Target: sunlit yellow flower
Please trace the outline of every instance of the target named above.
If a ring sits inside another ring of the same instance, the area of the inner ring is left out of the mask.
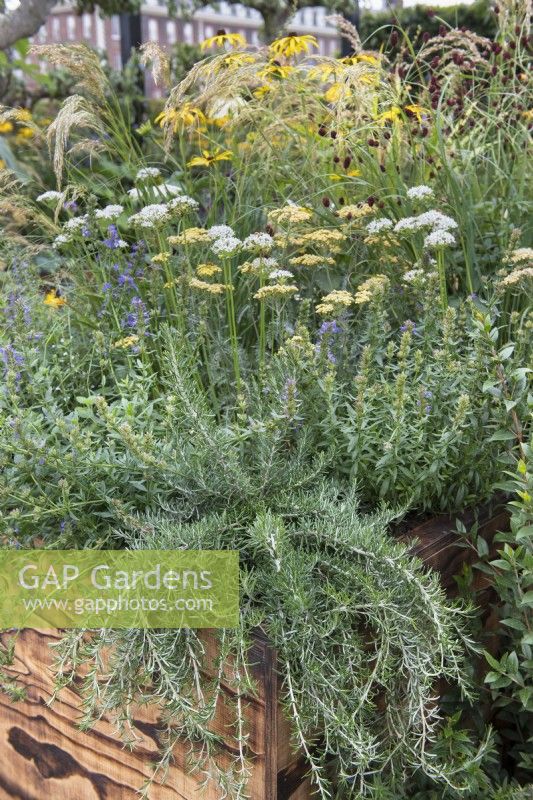
[[[291,65],[283,65],[276,62],[270,62],[257,73],[257,77],[263,79],[267,79],[270,77],[274,77],[284,79],[288,77],[295,69],[295,67]]]
[[[266,84],[257,88],[253,93],[257,98],[261,98],[262,97],[273,90],[274,86],[267,84]]]
[[[35,135],[35,131],[32,128],[24,126],[24,127],[19,128],[18,132],[18,136],[22,138],[31,138]]]
[[[367,54],[359,54],[354,57],[355,62],[362,62],[377,65],[380,63],[379,58],[373,55]]]
[[[155,119],[155,123],[158,123],[162,127],[172,125],[174,132],[184,128],[201,127],[205,126],[206,120],[204,113],[190,102],[185,102],[181,108],[177,109],[167,109],[161,112]]]
[[[8,120],[1,123],[0,124],[0,134],[8,134],[12,132],[13,130],[13,125],[11,121]]]
[[[225,68],[237,68],[255,62],[256,58],[250,53],[236,52],[232,52],[227,54],[216,63],[215,67],[216,71]]]
[[[207,150],[202,150],[202,156],[193,157],[187,164],[188,167],[203,166],[209,167],[216,162],[221,161],[231,161],[232,157],[232,152],[228,150],[223,150],[219,148],[215,152],[211,153]]]
[[[533,119],[533,109],[530,109],[522,112],[522,116],[528,121],[532,119]]]
[[[318,44],[316,38],[311,35],[298,35],[290,34],[285,37],[275,40],[270,46],[270,50],[275,56],[289,58],[300,53],[308,53],[313,47],[318,48]]]
[[[343,67],[337,62],[319,62],[307,72],[307,77],[312,80],[318,79],[324,81],[335,75],[343,70]]]
[[[214,264],[210,263],[205,263],[197,266],[196,271],[197,275],[202,278],[208,277],[212,277],[222,271],[220,267]]]
[[[31,121],[32,117],[31,111],[29,109],[21,108],[16,111],[16,118],[18,121],[25,122]]]
[[[241,33],[228,33],[223,29],[219,29],[215,35],[204,40],[200,45],[202,51],[215,47],[222,47],[227,44],[234,48],[246,46],[246,39]]]
[[[139,341],[139,337],[133,334],[119,340],[114,343],[114,348],[121,349],[126,349],[134,345]]]
[[[418,122],[421,122],[423,116],[427,116],[430,112],[428,110],[417,104],[411,104],[404,107],[405,111],[417,117]]]
[[[54,308],[59,308],[65,305],[66,301],[64,297],[59,296],[56,290],[53,289],[46,293],[44,300],[44,304]]]
[[[323,96],[327,102],[334,103],[342,99],[346,99],[352,95],[352,92],[348,84],[344,82],[334,82],[328,89]]]
[[[378,116],[378,121],[381,125],[385,125],[386,122],[396,122],[397,120],[401,120],[402,113],[400,107],[396,106],[392,106],[392,107]]]

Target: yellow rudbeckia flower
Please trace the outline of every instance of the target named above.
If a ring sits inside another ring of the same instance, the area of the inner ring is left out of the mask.
[[[288,58],[301,53],[308,53],[313,47],[318,48],[318,44],[316,38],[312,35],[304,35],[288,34],[287,36],[276,40],[270,45],[270,50],[275,56]]]
[[[223,29],[219,29],[215,35],[204,40],[201,44],[201,50],[204,51],[213,47],[222,47],[227,44],[234,48],[246,46],[247,42],[245,37],[239,33],[228,33]]]
[[[65,298],[59,296],[56,290],[53,289],[46,293],[44,300],[44,304],[54,308],[58,308],[66,304]]]
[[[167,125],[172,125],[174,133],[183,128],[200,127],[205,126],[206,120],[204,113],[190,102],[185,102],[181,108],[177,109],[166,109],[159,114],[155,119],[155,123],[163,127]]]
[[[211,154],[208,150],[202,150],[202,156],[193,157],[187,164],[188,167],[203,166],[209,167],[214,163],[218,161],[231,161],[233,155],[231,151],[218,149],[218,150]]]

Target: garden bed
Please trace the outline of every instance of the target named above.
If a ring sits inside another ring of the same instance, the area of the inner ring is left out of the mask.
[[[63,689],[59,697],[50,707],[47,703],[53,691],[50,646],[61,638],[58,632],[23,630],[17,642],[14,663],[7,671],[27,690],[26,699],[15,703],[4,696],[0,696],[0,799],[42,800],[44,796],[59,800],[134,800],[138,789],[151,772],[151,762],[157,757],[158,711],[152,706],[138,706],[134,714],[135,732],[139,739],[132,751],[124,748],[110,720],[104,716],[90,731],[80,731],[76,725],[80,715],[80,698],[74,687]],[[304,800],[312,796],[304,759],[293,753],[290,742],[290,729],[279,703],[275,653],[261,633],[257,633],[249,656],[257,693],[246,697],[249,753],[253,766],[249,787],[251,800]],[[456,531],[456,517],[443,515],[426,521],[400,534],[407,541],[417,540],[413,550],[428,566],[439,571],[444,588],[453,595],[456,585],[454,579],[464,565],[477,559],[476,550],[462,546]],[[185,742],[174,749],[174,759],[164,784],[153,788],[151,796],[154,800],[194,800],[204,777],[190,773],[186,764],[191,742]],[[490,544],[496,531],[506,529],[509,515],[498,500],[475,513],[467,512],[458,517],[467,529],[477,520],[479,534]],[[231,719],[221,701],[212,728],[224,739]],[[203,797],[214,800],[220,796],[217,787],[211,784]],[[216,645],[208,631],[204,639],[209,649]],[[230,697],[231,689],[225,686],[223,697]],[[227,743],[229,755],[233,745]]]

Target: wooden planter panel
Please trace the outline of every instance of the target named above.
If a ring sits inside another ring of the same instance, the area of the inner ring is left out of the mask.
[[[64,689],[52,706],[47,705],[53,685],[49,644],[59,639],[61,633],[31,630],[22,631],[17,642],[14,665],[6,670],[27,688],[27,699],[16,703],[0,692],[0,800],[138,800],[137,791],[151,772],[151,763],[157,756],[158,710],[146,706],[138,707],[134,715],[139,741],[131,752],[123,747],[110,720],[105,718],[99,721],[91,731],[82,732],[76,727],[80,716],[80,697],[74,687]],[[250,653],[253,675],[256,682],[257,696],[247,698],[246,713],[253,767],[249,790],[251,800],[310,800],[312,793],[304,762],[290,747],[290,727],[279,706],[275,652],[263,637],[257,635]],[[415,542],[413,550],[424,562],[441,573],[442,582],[447,591],[454,593],[454,575],[459,573],[463,564],[478,560],[475,552],[458,545],[454,517],[441,516],[412,529],[401,538]],[[188,771],[189,744],[178,744],[164,785],[155,785],[151,792],[151,800],[218,800],[219,793],[213,785],[205,791],[199,790],[201,779]],[[507,527],[508,515],[500,508],[483,510],[478,517],[479,533],[491,544],[494,533]],[[230,708],[221,700],[213,726],[224,738],[232,721]],[[473,523],[475,515],[467,513],[460,518],[467,527]],[[206,643],[213,648],[215,640],[207,634]],[[228,755],[235,747],[226,738]],[[481,574],[476,586],[483,589]],[[5,642],[10,634],[4,633],[0,637]]]

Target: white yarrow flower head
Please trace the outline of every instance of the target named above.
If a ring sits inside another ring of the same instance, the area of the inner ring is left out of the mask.
[[[157,178],[162,174],[158,168],[150,167],[146,167],[140,169],[137,173],[135,180],[140,181],[144,181]]]
[[[163,184],[151,187],[151,190],[157,197],[162,198],[172,197],[180,195],[183,191],[181,187],[177,185],[167,183],[163,183]]]
[[[281,269],[277,269],[269,273],[268,278],[271,280],[286,279],[294,277],[293,273],[288,270]]]
[[[239,250],[242,244],[241,240],[240,240],[234,236],[227,235],[229,236],[222,237],[215,240],[212,246],[212,251],[217,255],[222,257],[227,256],[231,256]]]
[[[51,190],[43,193],[36,197],[36,201],[39,202],[57,201],[63,198],[63,194],[58,191]]]
[[[424,248],[436,248],[455,245],[455,237],[448,231],[442,228],[437,228],[425,237],[424,244]]]
[[[267,233],[261,232],[257,232],[249,235],[243,242],[243,247],[246,249],[255,249],[264,252],[270,252],[274,246],[274,239]]]
[[[417,217],[405,217],[397,222],[394,228],[394,232],[399,233],[407,231],[407,232],[419,230],[420,226]]]
[[[128,191],[128,196],[133,200],[138,200],[141,196],[141,194],[137,188],[133,188],[129,190]]]
[[[53,244],[54,249],[58,249],[62,246],[71,242],[71,238],[68,235],[64,234],[60,234],[54,239]]]
[[[381,218],[376,220],[371,221],[366,227],[367,232],[370,234],[375,234],[388,229],[392,228],[393,224],[392,220],[388,218]]]
[[[431,197],[434,195],[433,189],[426,185],[420,185],[418,186],[412,187],[407,190],[407,194],[408,198],[415,200],[419,200]]]
[[[255,257],[251,262],[252,267],[256,269],[264,268],[265,269],[272,269],[277,267],[278,263],[277,259],[272,257]]]
[[[95,212],[96,219],[100,219],[108,221],[113,221],[117,219],[124,210],[124,206],[117,204],[111,204],[101,209],[97,209]]]
[[[439,228],[445,230],[451,230],[459,228],[457,222],[452,218],[436,210],[431,210],[420,214],[417,218],[420,227],[428,227]]]
[[[167,206],[170,212],[186,213],[188,211],[194,211],[198,209],[199,205],[197,201],[187,195],[178,195],[168,202]]]
[[[209,237],[213,240],[230,237],[235,237],[234,230],[230,226],[226,225],[216,225],[209,228],[207,232],[208,232]]]
[[[143,228],[152,228],[160,226],[164,224],[168,221],[170,215],[169,210],[166,204],[153,204],[143,207],[139,212],[129,217],[129,223]]]
[[[407,283],[412,283],[418,280],[425,278],[425,274],[424,270],[418,268],[414,268],[416,269],[409,270],[404,273],[402,277],[402,280]]]
[[[79,231],[87,225],[88,219],[88,215],[83,215],[78,217],[74,217],[66,221],[64,225],[64,229],[70,231]]]

